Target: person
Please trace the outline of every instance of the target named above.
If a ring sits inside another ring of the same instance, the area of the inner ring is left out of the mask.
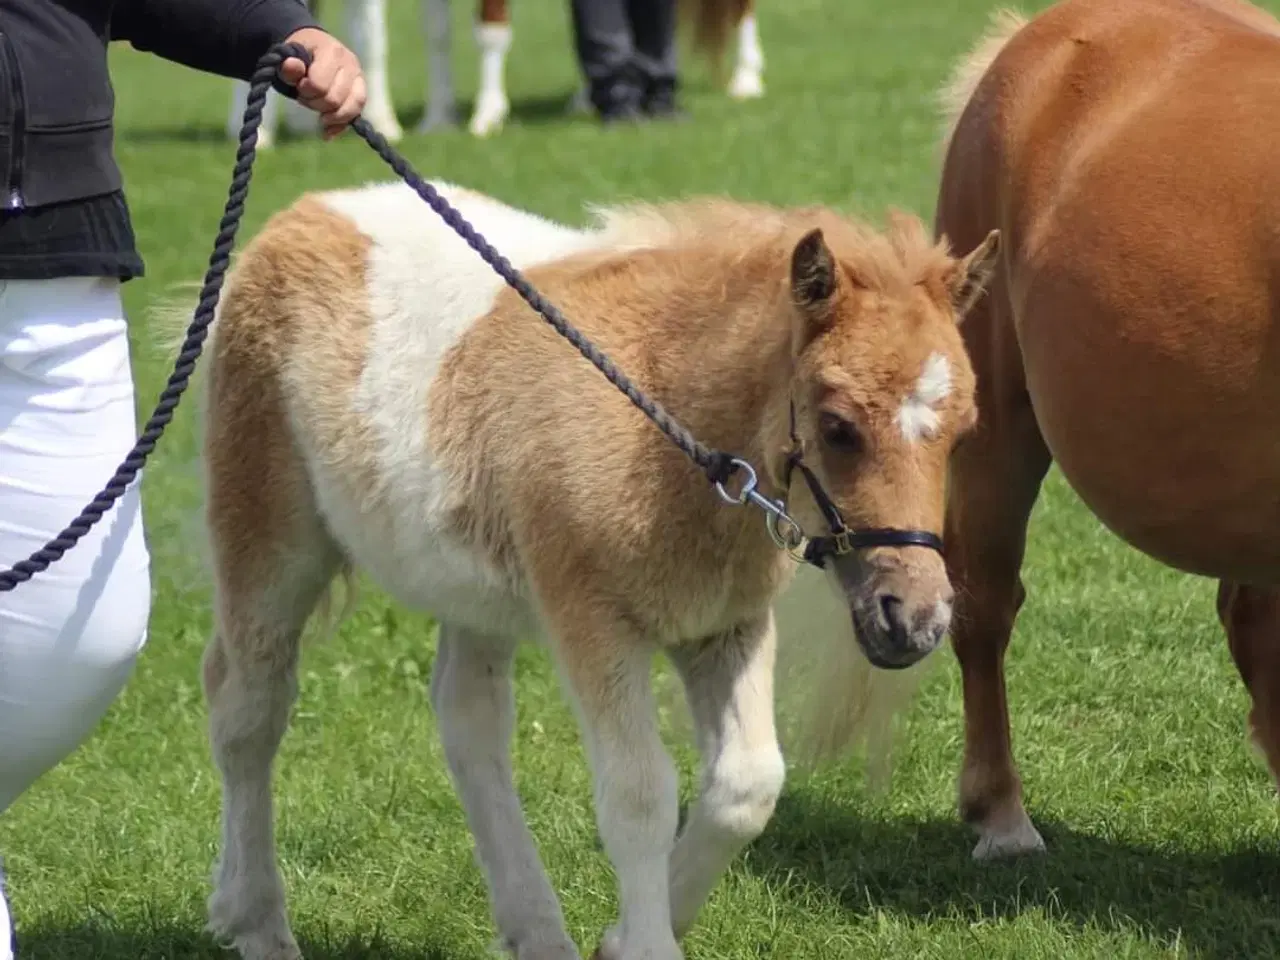
[[[606,123],[628,122],[650,118],[668,119],[684,117],[677,104],[677,0],[572,0],[572,23],[577,56],[587,83],[589,100],[601,120]]]
[[[318,26],[301,0],[0,0],[0,292],[0,570],[26,558],[64,528],[105,484],[136,439],[134,390],[120,284],[144,275],[112,146],[114,96],[108,71],[108,43],[113,39],[203,72],[249,80],[260,56],[278,41],[295,41],[313,55],[309,69],[299,57],[285,60],[280,77],[319,115],[326,139],[336,136],[360,113],[365,101],[365,81],[356,55]],[[125,684],[147,637],[151,594],[149,557],[136,482],[97,526],[54,566],[0,597],[0,811],[5,810],[43,774],[66,758],[91,733]],[[12,960],[18,948],[7,895],[0,895],[0,960]]]

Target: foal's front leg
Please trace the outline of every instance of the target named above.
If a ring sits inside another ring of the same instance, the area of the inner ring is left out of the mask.
[[[565,931],[561,910],[527,826],[515,788],[510,754],[515,718],[512,672],[515,644],[507,639],[486,637],[444,623],[441,627],[431,684],[431,700],[437,716],[447,762],[475,841],[477,858],[486,875],[495,919],[504,947],[519,960],[578,960],[579,954]]]
[[[603,846],[617,873],[621,914],[618,923],[607,932],[595,954],[596,960],[682,960],[683,955],[673,934],[667,866],[678,822],[677,772],[659,734],[651,686],[651,666],[656,647],[624,624],[623,618],[591,621],[580,608],[559,622],[558,661],[577,708],[593,776],[597,824]]]
[[[773,689],[776,637],[772,613],[739,629],[698,644],[676,649],[668,653],[684,684],[702,760],[702,789],[672,854],[670,872],[672,917],[676,937],[684,937],[724,870],[744,846],[762,833],[771,817],[785,778],[785,764],[777,742],[774,718]]]

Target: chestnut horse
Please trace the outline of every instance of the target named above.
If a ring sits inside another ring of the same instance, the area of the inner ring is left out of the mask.
[[[1237,667],[1253,700],[1248,727],[1275,775],[1280,771],[1280,354],[1275,335],[1280,321],[1280,130],[1267,120],[1280,96],[1280,21],[1240,0],[1065,0],[1030,20],[1003,13],[944,90],[950,128],[937,203],[936,230],[962,246],[998,227],[1005,242],[991,290],[962,328],[976,373],[980,425],[954,456],[946,527],[948,560],[958,597],[951,638],[963,676],[965,743],[959,790],[960,812],[981,834],[974,856],[984,858],[1043,849],[1043,841],[1025,812],[1011,744],[1002,661],[1024,593],[1020,578],[1029,515],[1052,460],[1099,521],[1128,544],[1175,569],[1219,580],[1218,611]]]
[[[731,32],[737,31],[737,58],[727,91],[737,100],[764,96],[763,56],[755,13],[755,0],[680,0],[681,15],[692,25],[695,49],[711,57],[718,67]],[[386,0],[345,0],[345,14],[350,43],[365,69],[368,93],[364,116],[376,130],[393,143],[403,136],[390,94],[386,8]],[[479,89],[468,127],[474,136],[486,136],[499,130],[510,112],[504,77],[506,58],[513,36],[507,0],[478,0],[474,35],[480,50]],[[425,113],[417,129],[424,132],[455,124],[456,111],[452,68],[450,0],[421,0],[428,73]],[[257,144],[263,149],[273,146],[281,98],[273,92],[268,96]],[[235,80],[227,123],[227,136],[235,140],[242,124],[248,85]],[[285,100],[284,119],[287,127],[298,134],[317,130],[317,115]],[[585,89],[578,90],[570,109],[586,109]],[[310,9],[318,10],[321,0],[304,0]]]
[[[337,573],[360,567],[400,602],[434,613],[441,626],[430,688],[449,771],[468,820],[502,942],[519,960],[579,960],[516,796],[512,773],[513,655],[522,639],[548,646],[579,717],[594,779],[598,831],[619,879],[620,921],[597,950],[601,960],[680,960],[679,943],[730,860],[768,824],[785,775],[773,717],[775,645],[815,641],[814,631],[776,622],[773,602],[794,578],[795,564],[753,508],[724,504],[718,489],[611,384],[534,314],[406,185],[390,183],[306,196],[271,220],[232,269],[208,347],[205,452],[217,622],[203,662],[212,749],[223,780],[222,842],[209,923],[249,960],[297,960],[273,844],[271,772],[295,693],[301,631]],[[700,438],[755,465],[762,494],[786,503],[795,466],[794,520],[811,532],[853,526],[851,546],[827,536],[811,574],[843,608],[844,620],[873,664],[902,668],[923,659],[945,636],[953,598],[942,555],[930,546],[942,524],[947,455],[974,419],[973,379],[956,320],[985,284],[999,242],[993,234],[960,259],[932,240],[921,220],[899,216],[885,234],[821,208],[790,210],[711,199],[604,211],[584,230],[558,224],[444,183],[438,188],[587,335]],[[677,840],[677,773],[660,739],[649,676],[654,656],[669,657],[683,683],[703,764],[700,794]],[[852,685],[809,705],[828,717],[858,709]]]

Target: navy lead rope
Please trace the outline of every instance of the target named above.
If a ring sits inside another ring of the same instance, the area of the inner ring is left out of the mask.
[[[63,531],[26,559],[0,573],[0,593],[11,591],[62,558],[100,521],[136,479],[170,421],[194,371],[215,314],[248,195],[256,153],[257,136],[268,91],[274,86],[283,61],[294,56],[310,66],[311,55],[297,44],[279,44],[260,59],[252,77],[228,196],[194,316],[171,374],[154,411],[135,444],[106,485]],[[585,357],[697,465],[713,484],[723,485],[742,462],[700,443],[658,403],[645,395],[593,345],[496,250],[362,118],[357,118],[350,127],[535,310]],[[282,84],[275,87],[285,96],[296,96],[296,92]]]

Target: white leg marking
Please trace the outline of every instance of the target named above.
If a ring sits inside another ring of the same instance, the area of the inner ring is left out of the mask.
[[[951,369],[948,359],[940,353],[933,353],[928,358],[912,391],[903,401],[897,415],[897,422],[905,438],[912,444],[935,434],[939,426],[939,418],[935,407],[950,394],[952,387]]]
[[[516,643],[503,639],[485,637],[442,623],[431,684],[431,700],[437,716],[447,762],[475,840],[477,859],[486,876],[496,923],[505,948],[522,960],[578,960],[579,953],[565,930],[561,909],[527,826],[515,788],[510,751],[515,721],[512,669]]]
[[[702,790],[671,856],[670,877],[673,926],[677,937],[683,937],[693,924],[702,905],[734,857],[766,828],[785,780],[785,764],[777,742],[774,720],[773,688],[776,636],[773,614],[740,633],[715,638],[702,645],[675,649],[669,654],[684,683],[702,759]]]
[[[348,0],[346,10],[353,51],[361,61],[366,81],[367,99],[362,115],[370,124],[390,142],[397,142],[402,136],[402,130],[395,113],[390,91],[388,75],[388,44],[385,0]]]
[[[754,13],[748,13],[739,24],[738,33],[738,55],[736,67],[731,79],[728,90],[731,97],[741,100],[763,97],[765,91],[763,79],[764,57],[756,20]]]
[[[469,125],[470,132],[475,136],[484,137],[499,130],[509,113],[509,105],[504,82],[504,72],[506,55],[511,43],[512,31],[509,23],[481,23],[476,26],[475,37],[481,52],[480,85],[474,112]]]

